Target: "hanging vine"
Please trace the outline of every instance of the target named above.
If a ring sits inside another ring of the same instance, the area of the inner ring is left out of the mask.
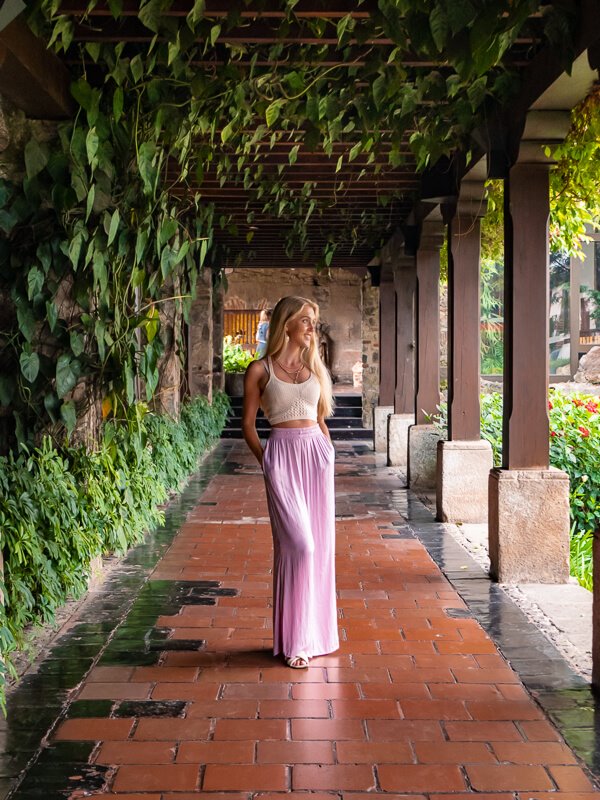
[[[366,159],[365,176],[384,147],[389,165],[396,168],[406,159],[406,131],[411,154],[420,169],[458,148],[468,149],[468,137],[487,101],[506,102],[517,89],[517,77],[501,61],[538,6],[533,0],[380,0],[377,11],[359,20],[349,14],[334,21],[318,17],[301,20],[315,44],[288,44],[284,37],[299,24],[294,14],[295,0],[281,0],[280,39],[266,45],[220,42],[221,34],[246,23],[247,2],[232,0],[226,18],[208,17],[203,0],[194,0],[186,17],[169,17],[170,0],[141,1],[136,20],[148,34],[138,44],[95,42],[91,2],[81,20],[61,13],[59,0],[39,0],[29,15],[31,27],[74,65],[72,92],[78,108],[75,119],[58,127],[56,138],[44,143],[33,137],[23,151],[23,177],[0,183],[0,286],[12,300],[15,318],[2,335],[0,402],[15,413],[17,439],[28,441],[42,428],[72,431],[90,403],[100,398],[104,415],[119,416],[134,399],[136,378],[142,379],[148,399],[157,385],[161,345],[158,308],[168,286],[178,285],[178,299],[186,314],[199,272],[207,262],[217,267],[222,256],[215,244],[215,230],[239,233],[234,217],[202,199],[202,185],[211,170],[221,185],[234,182],[248,190],[247,224],[256,218],[250,204],[260,205],[263,213],[290,220],[287,253],[309,250],[312,223],[325,209],[309,182],[300,191],[287,183],[284,172],[265,174],[260,153],[282,141],[290,144],[289,163],[293,164],[301,147],[318,148],[331,157],[336,141],[347,144],[336,165],[338,172],[360,155]],[[328,237],[320,261],[329,267],[341,243],[379,245],[386,230],[381,214],[343,217],[346,223],[335,240]],[[544,8],[544,28],[554,43],[570,42],[572,21],[568,10],[553,6]],[[335,38],[343,63],[327,66],[328,47],[318,43],[326,34]],[[410,69],[405,66],[408,52],[439,64],[439,68]],[[124,20],[122,0],[107,0],[114,20]],[[390,47],[369,46],[381,38],[393,42]],[[380,196],[383,216],[391,197]],[[361,59],[353,57],[357,42],[361,47]]]

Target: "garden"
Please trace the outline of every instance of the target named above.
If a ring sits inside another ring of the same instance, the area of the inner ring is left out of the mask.
[[[568,474],[570,482],[570,518],[571,522],[570,555],[571,574],[586,588],[592,590],[593,581],[592,545],[595,531],[600,529],[600,403],[597,397],[580,393],[568,393],[555,389],[550,391],[548,404],[550,425],[550,465]],[[497,392],[481,395],[481,436],[491,443],[495,466],[501,466],[502,450],[502,395]],[[442,404],[435,422],[444,436],[447,429],[447,404]]]

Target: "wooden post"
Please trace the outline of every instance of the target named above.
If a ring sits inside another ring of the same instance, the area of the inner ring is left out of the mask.
[[[396,379],[393,403],[395,414],[408,414],[413,412],[415,400],[415,303],[416,281],[416,265],[414,257],[406,257],[398,261],[394,274],[394,281],[396,310],[395,333],[396,341],[395,345],[396,355]]]
[[[443,224],[429,223],[423,232],[420,245],[416,257],[416,325],[417,339],[415,413],[416,425],[428,424],[430,415],[436,413],[440,400],[440,374],[439,359],[440,351],[439,316],[439,289],[440,267],[439,255],[443,237]]]
[[[549,304],[549,257],[548,234],[549,198],[549,165],[545,163],[524,163],[513,166],[505,183],[505,311],[503,469],[547,469],[549,465],[549,425],[547,407],[549,360],[548,324]]]
[[[480,220],[475,216],[463,214],[459,212],[449,225],[448,268],[448,427],[448,440],[476,441],[480,439],[480,274],[479,268],[480,246]]]
[[[382,280],[380,284],[380,295],[379,299],[380,317],[379,323],[380,327],[379,340],[379,406],[392,406],[394,402],[394,388],[396,380],[395,368],[396,356],[396,341],[395,337],[396,319],[396,299],[393,282],[389,280]]]

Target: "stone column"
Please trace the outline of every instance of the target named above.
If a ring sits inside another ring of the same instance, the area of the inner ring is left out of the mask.
[[[176,419],[179,417],[180,409],[181,379],[181,363],[179,355],[179,343],[181,335],[182,321],[181,301],[170,299],[181,294],[179,279],[175,278],[163,287],[162,294],[164,298],[158,306],[160,322],[160,336],[164,347],[164,351],[159,363],[159,382],[153,401],[154,408],[161,413],[166,413]]]
[[[480,248],[480,221],[477,215],[483,205],[483,183],[472,186],[463,184],[457,214],[449,224],[448,253],[448,441],[438,441],[437,476],[437,520],[453,522],[486,522],[488,513],[488,489],[489,473],[493,466],[492,446],[480,437],[480,274],[479,266]]]
[[[548,164],[539,162],[543,150],[536,148],[537,159],[513,166],[505,183],[505,333],[503,467],[490,472],[489,529],[491,572],[501,582],[566,582],[569,574],[569,483],[567,474],[549,467],[548,380],[549,356],[548,334],[549,294],[548,221],[549,209]]]
[[[416,262],[414,256],[404,256],[398,258],[395,264],[394,283],[396,302],[396,379],[394,394],[394,410],[388,421],[388,464],[407,468],[408,462],[408,429],[415,423],[414,407],[415,399],[415,302],[416,280]]]
[[[221,283],[213,287],[213,374],[212,385],[213,391],[224,391],[225,374],[223,368],[223,347],[224,325],[224,291]]]
[[[373,410],[377,405],[379,386],[379,288],[372,286],[371,278],[365,278],[361,287],[361,323],[363,378],[362,393],[362,423],[365,428],[369,429],[373,423]]]
[[[409,430],[408,463],[408,483],[413,490],[434,491],[436,483],[437,446],[440,436],[436,428],[430,421],[430,417],[436,413],[440,402],[439,353],[439,285],[440,267],[439,254],[443,241],[444,227],[442,222],[426,222],[423,226],[420,243],[416,258],[416,373],[415,424]]]
[[[213,375],[213,357],[214,353],[213,338],[214,332],[212,300],[212,270],[205,268],[198,279],[195,298],[190,313],[188,332],[188,375],[189,389],[191,398],[201,395],[206,396],[212,403]]]
[[[391,275],[387,279],[382,278],[379,288],[379,391],[378,404],[374,409],[373,423],[374,435],[374,446],[376,452],[386,452],[388,445],[388,417],[393,411],[393,406],[395,379],[396,345],[395,339],[396,317],[396,299],[393,281]]]

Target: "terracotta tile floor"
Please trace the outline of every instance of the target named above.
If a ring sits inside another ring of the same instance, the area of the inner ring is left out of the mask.
[[[385,798],[420,800],[532,800],[600,798],[579,763],[475,620],[459,616],[465,604],[416,538],[393,538],[403,521],[380,497],[401,487],[391,470],[373,468],[373,455],[364,454],[360,469],[351,447],[338,446],[337,566],[341,647],[338,653],[313,660],[307,671],[292,671],[271,656],[271,543],[262,478],[240,442],[231,448],[229,468],[213,479],[153,573],[150,581],[218,581],[230,596],[215,596],[214,605],[188,604],[166,610],[155,623],[174,640],[206,641],[202,649],[164,650],[155,666],[97,666],[90,672],[76,700],[132,700],[132,715],[113,718],[87,716],[67,719],[55,728],[54,741],[97,741],[91,760],[105,769],[106,787],[124,800],[163,800],[212,797],[222,800],[274,800],[292,792],[313,800]],[[142,700],[171,703],[178,716],[136,716],[135,704]]]

